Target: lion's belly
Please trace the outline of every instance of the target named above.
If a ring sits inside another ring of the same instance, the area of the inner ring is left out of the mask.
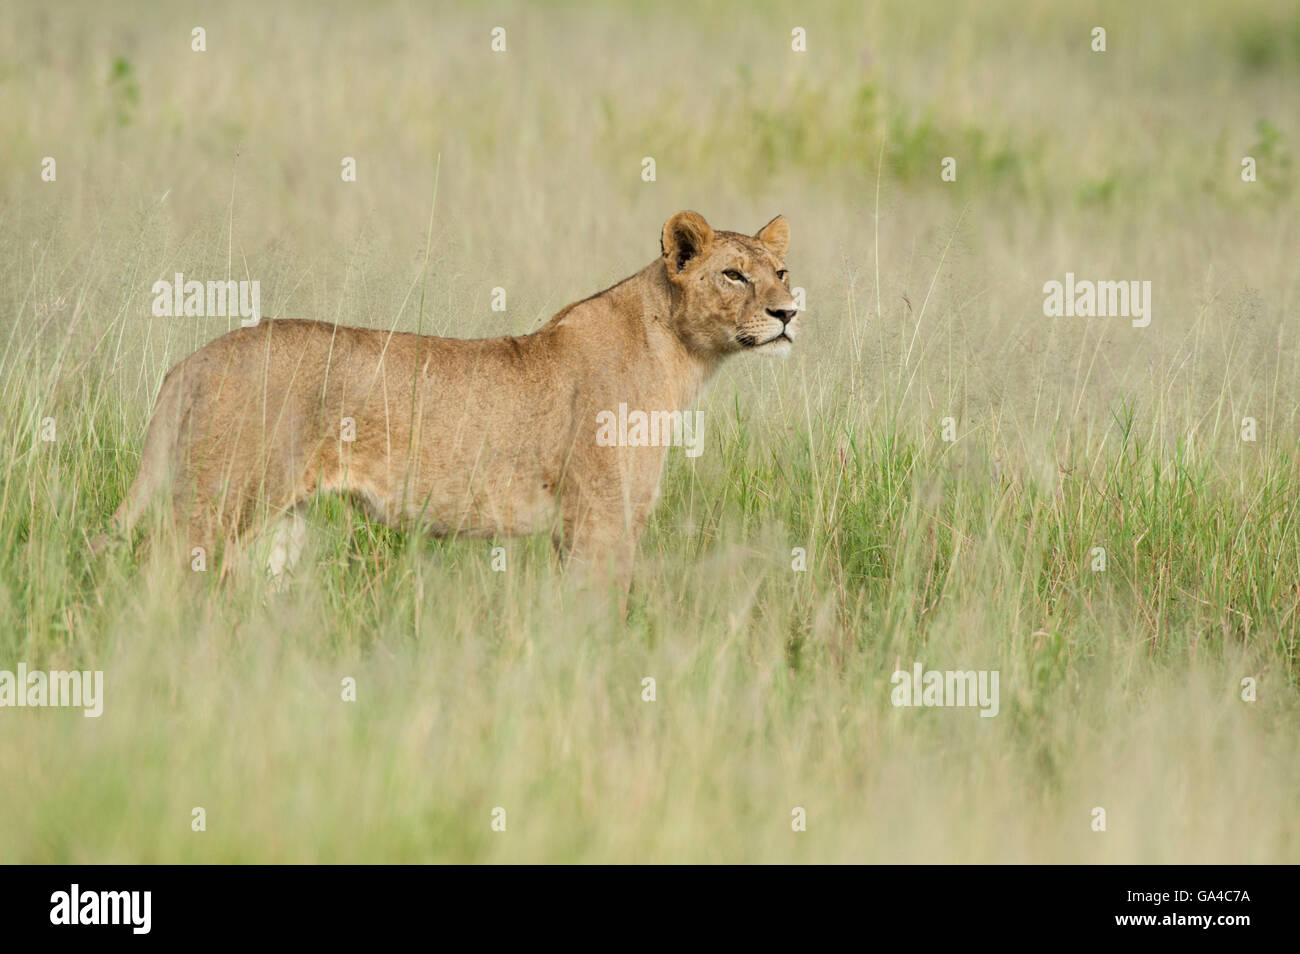
[[[516,453],[490,453],[481,447],[472,455],[458,442],[450,438],[421,448],[414,457],[419,463],[408,465],[401,452],[370,457],[344,455],[321,489],[344,492],[358,502],[372,518],[394,525],[416,525],[434,534],[471,536],[524,535],[554,530],[558,505],[554,478],[540,465]]]
[[[555,495],[542,489],[541,479],[527,479],[526,475],[519,475],[512,483],[490,480],[441,482],[425,492],[409,495],[404,510],[405,520],[419,524],[434,534],[478,537],[502,535],[513,536],[548,532],[554,529],[558,510]]]

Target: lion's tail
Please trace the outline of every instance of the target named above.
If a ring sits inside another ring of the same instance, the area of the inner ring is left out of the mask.
[[[139,471],[128,492],[111,519],[108,530],[95,538],[91,545],[92,554],[102,552],[115,537],[128,534],[139,520],[160,490],[168,483],[179,442],[183,411],[183,375],[177,367],[168,372],[161,387],[154,412],[148,428]]]

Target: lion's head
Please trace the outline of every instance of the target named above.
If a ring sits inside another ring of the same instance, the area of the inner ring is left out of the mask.
[[[778,355],[788,354],[798,326],[798,312],[790,290],[784,261],[789,239],[789,227],[783,216],[778,216],[752,236],[712,229],[699,213],[684,210],[671,217],[663,228],[661,243],[665,266],[673,289],[672,323],[679,338],[692,350],[714,357],[745,350]]]

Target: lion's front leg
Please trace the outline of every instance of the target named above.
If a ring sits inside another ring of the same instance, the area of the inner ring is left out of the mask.
[[[651,500],[643,500],[633,504],[613,495],[571,492],[562,498],[562,527],[553,539],[567,574],[579,576],[586,583],[612,589],[620,594],[624,605],[631,586],[637,546],[649,516]]]
[[[554,540],[566,572],[615,586],[625,593],[630,587],[637,543],[642,527],[635,522],[626,522],[620,508],[603,504],[589,505],[573,508],[581,512],[564,518],[562,531]]]
[[[580,577],[585,585],[618,592],[624,617],[631,586],[637,546],[658,495],[665,450],[662,446],[631,447],[590,447],[590,453],[576,457],[560,484],[561,525],[554,539],[567,573]]]

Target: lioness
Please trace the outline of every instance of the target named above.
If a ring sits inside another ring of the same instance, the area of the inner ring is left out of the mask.
[[[665,446],[606,446],[597,439],[597,416],[624,406],[646,412],[682,412],[691,404],[724,358],[740,351],[787,354],[799,324],[784,262],[790,231],[780,215],[752,236],[712,229],[701,215],[685,210],[669,218],[661,233],[661,256],[622,283],[564,308],[531,335],[467,340],[363,329],[306,320],[270,319],[217,338],[172,368],[164,379],[145,442],[140,472],[111,522],[111,532],[126,534],[165,486],[189,547],[213,548],[238,541],[265,517],[278,518],[268,569],[276,577],[292,566],[306,534],[299,504],[319,490],[345,493],[381,522],[416,524],[436,534],[517,535],[549,531],[563,558],[607,567],[627,586],[637,539],[658,496]]]

